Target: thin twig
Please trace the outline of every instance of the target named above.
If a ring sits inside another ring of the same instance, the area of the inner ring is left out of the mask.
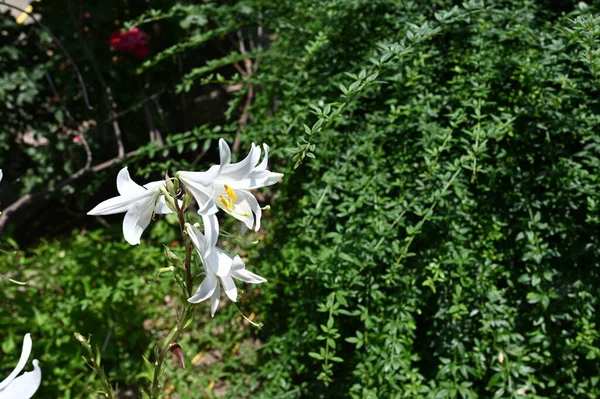
[[[132,157],[138,153],[137,149],[126,154],[122,158],[116,157],[89,168],[83,167],[53,187],[34,193],[30,193],[26,194],[7,207],[3,209],[2,215],[0,215],[0,233],[2,233],[8,220],[10,215],[15,212],[20,208],[31,203],[38,198],[46,195],[50,195],[59,192],[61,188],[91,173],[96,173],[105,169],[128,158]]]
[[[151,113],[150,108],[146,101],[144,101],[142,106],[144,111],[144,115],[148,126],[150,142],[154,143],[161,148],[164,144],[164,142],[159,129],[155,126],[153,118]],[[142,92],[145,96],[145,89],[146,88],[142,89]]]
[[[80,31],[79,32],[79,37],[81,46],[90,62],[97,78],[104,91],[105,95],[103,97],[109,116],[112,120],[112,125],[114,134],[117,144],[117,158],[123,158],[125,153],[124,146],[122,139],[122,135],[119,123],[118,118],[114,118],[117,106],[112,95],[111,89],[105,81],[92,53],[86,43]],[[78,27],[79,21],[73,21]]]
[[[156,102],[156,98],[165,92],[164,90],[160,90],[160,91],[142,99],[142,100],[130,106],[124,110],[116,113],[112,116],[106,119],[106,122],[109,123],[113,122],[115,119],[119,119],[130,112],[137,110],[140,105],[144,105],[147,101],[152,101]]]
[[[45,76],[53,93],[54,97],[55,97],[59,100],[60,106],[63,110],[66,116],[70,123],[74,124],[76,123],[73,117],[65,103],[62,100],[50,75],[48,71],[45,71]]]

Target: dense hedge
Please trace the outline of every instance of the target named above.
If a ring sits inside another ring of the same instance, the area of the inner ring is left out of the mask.
[[[276,39],[261,63],[261,90],[254,108],[250,137],[280,147],[293,146],[304,135],[295,153],[317,146],[294,172],[289,171],[274,208],[273,226],[276,230],[259,258],[263,273],[279,283],[268,291],[271,304],[265,309],[267,342],[262,352],[264,363],[256,375],[263,380],[252,397],[330,397],[381,398],[388,397],[473,398],[477,397],[594,398],[600,396],[598,357],[600,353],[598,299],[600,295],[599,186],[600,147],[599,116],[600,17],[586,4],[521,1],[471,2],[455,6],[450,2],[323,2],[303,1],[279,10],[272,26]],[[334,102],[330,115],[341,108],[339,117],[316,116]],[[377,83],[363,85],[378,70]],[[387,53],[404,54],[385,60]],[[322,127],[312,125],[324,118]]]

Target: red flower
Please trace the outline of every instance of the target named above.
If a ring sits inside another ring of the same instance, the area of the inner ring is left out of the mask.
[[[109,45],[113,50],[117,51],[120,49],[121,35],[121,31],[119,30],[115,30],[111,35],[109,41]]]
[[[115,51],[126,52],[131,54],[138,58],[146,58],[150,53],[147,44],[149,40],[149,35],[142,31],[138,27],[134,27],[128,31],[122,33],[120,30],[114,31],[111,35],[109,42],[110,47]]]

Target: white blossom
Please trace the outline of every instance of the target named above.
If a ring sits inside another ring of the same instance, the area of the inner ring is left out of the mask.
[[[19,360],[14,370],[0,384],[0,399],[28,399],[32,397],[39,387],[41,383],[42,375],[38,360],[33,360],[33,364],[34,370],[18,376],[24,368],[31,353],[32,345],[32,341],[29,333],[24,336],[23,346]]]
[[[176,175],[186,186],[198,203],[199,207],[198,213],[202,215],[209,215],[217,212],[217,207],[244,223],[247,228],[257,231],[260,229],[262,210],[251,190],[272,185],[280,181],[284,174],[267,171],[269,147],[263,143],[264,156],[260,164],[261,148],[252,143],[248,157],[237,163],[231,163],[231,151],[225,140],[219,139],[220,164],[212,166],[207,172],[180,171]]]
[[[139,244],[141,236],[144,230],[149,224],[155,214],[167,214],[172,212],[167,205],[162,195],[161,188],[166,186],[164,181],[155,181],[141,186],[134,182],[130,177],[127,167],[123,167],[118,174],[117,179],[117,189],[120,195],[109,199],[102,202],[88,212],[88,215],[106,215],[126,212],[123,223],[123,232],[125,240],[132,245]]]
[[[237,289],[233,279],[237,279],[249,283],[260,283],[268,281],[260,276],[245,269],[245,264],[239,256],[232,257],[221,249],[214,246],[215,242],[208,241],[197,228],[187,223],[186,230],[196,250],[200,256],[204,269],[205,277],[194,295],[187,300],[191,303],[198,303],[210,298],[211,308],[211,314],[213,317],[219,305],[222,287],[227,297],[235,303],[237,300]]]

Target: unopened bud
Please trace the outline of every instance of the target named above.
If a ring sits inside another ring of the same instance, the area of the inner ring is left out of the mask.
[[[185,366],[185,362],[183,354],[182,347],[178,344],[176,343],[172,343],[169,349],[174,355],[176,357],[179,362],[180,366],[184,369],[186,368]]]
[[[160,187],[160,190],[164,196],[165,200],[165,202],[169,208],[171,210],[175,213],[177,214],[177,209],[174,202],[173,196],[169,193],[165,187]]]
[[[86,339],[84,336],[77,332],[74,333],[74,338],[78,341],[85,347],[89,349],[90,348],[89,339]]]
[[[186,192],[183,198],[183,209],[186,210],[191,204],[193,200],[193,196],[188,192]]]
[[[179,180],[176,178],[169,178],[168,175],[165,177],[166,181],[166,186],[168,191],[173,197],[177,197],[178,192],[179,188]]]
[[[183,262],[179,259],[175,253],[170,250],[167,246],[164,246],[164,254],[166,259],[169,264],[180,268],[185,269]]]
[[[172,273],[176,270],[175,266],[170,266],[168,267],[160,268],[157,273],[156,277],[158,278],[161,274],[170,272]]]

